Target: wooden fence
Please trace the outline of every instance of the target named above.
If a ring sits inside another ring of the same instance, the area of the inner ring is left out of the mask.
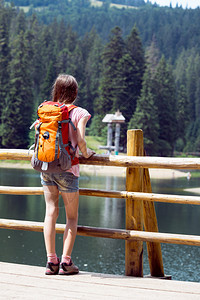
[[[80,164],[95,165],[126,167],[126,191],[111,191],[88,189],[80,189],[80,195],[103,197],[118,198],[126,198],[126,229],[122,230],[118,229],[98,228],[83,226],[78,226],[78,235],[96,237],[119,239],[125,240],[125,275],[143,277],[143,242],[147,242],[147,249],[151,276],[158,277],[165,277],[160,243],[167,243],[200,246],[200,236],[177,234],[159,233],[154,203],[155,201],[160,202],[200,205],[200,197],[194,196],[184,196],[156,194],[152,193],[150,178],[148,168],[185,169],[200,169],[200,158],[183,158],[149,157],[144,156],[143,138],[143,134],[142,130],[129,130],[127,133],[127,156],[95,155],[91,158],[87,159],[80,157]],[[35,231],[43,232],[43,223],[35,222],[23,221],[0,219],[0,228]],[[0,194],[31,195],[40,195],[44,192],[41,187],[22,187],[0,186]],[[29,154],[27,150],[5,149],[0,149],[0,160],[12,159],[17,160],[30,160],[32,156],[32,152]],[[57,224],[56,229],[57,233],[63,233],[65,228],[65,224]]]

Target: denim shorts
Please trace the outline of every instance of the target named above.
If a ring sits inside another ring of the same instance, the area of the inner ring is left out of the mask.
[[[42,185],[53,186],[57,186],[58,190],[61,192],[69,192],[67,193],[73,192],[77,192],[79,189],[79,177],[78,177],[74,175],[70,172],[65,172],[63,173],[41,173],[41,183]]]

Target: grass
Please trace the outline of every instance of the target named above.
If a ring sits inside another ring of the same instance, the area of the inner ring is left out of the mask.
[[[30,164],[30,161],[22,160],[8,160],[4,159],[6,160],[0,160],[0,164],[8,163],[11,164],[15,164],[19,163],[24,165],[29,164]]]
[[[95,151],[97,154],[101,154],[105,152],[105,150],[99,149],[100,144],[101,145],[104,145],[103,139],[101,137],[93,136],[86,136],[87,147]]]

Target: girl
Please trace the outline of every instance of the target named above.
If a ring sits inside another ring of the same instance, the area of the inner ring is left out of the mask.
[[[67,172],[58,174],[54,173],[41,173],[41,182],[43,186],[44,194],[46,205],[46,211],[44,223],[44,236],[47,258],[46,275],[54,275],[59,273],[61,275],[75,274],[79,272],[78,267],[74,265],[71,259],[71,255],[77,232],[78,215],[79,195],[78,187],[79,173],[79,165],[73,165]],[[91,116],[88,111],[79,107],[75,107],[70,113],[70,117],[77,130],[75,135],[71,125],[69,128],[69,138],[74,148],[78,144],[76,155],[78,157],[79,148],[84,157],[87,158],[91,157],[95,152],[88,148],[87,149],[85,138],[85,130],[87,122]],[[73,76],[67,75],[59,75],[54,84],[52,94],[53,101],[63,103],[70,106],[76,99],[78,92],[78,85],[76,80]],[[58,204],[59,200],[59,192],[61,192],[65,208],[67,222],[63,238],[63,250],[62,257],[60,262],[56,254],[55,245],[55,241],[56,229],[55,231],[56,222],[59,212],[59,208]]]

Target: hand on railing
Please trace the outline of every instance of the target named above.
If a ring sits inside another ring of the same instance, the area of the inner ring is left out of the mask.
[[[87,154],[85,155],[86,154],[82,155],[86,158],[89,158],[95,154],[97,153],[89,148],[87,148]]]

